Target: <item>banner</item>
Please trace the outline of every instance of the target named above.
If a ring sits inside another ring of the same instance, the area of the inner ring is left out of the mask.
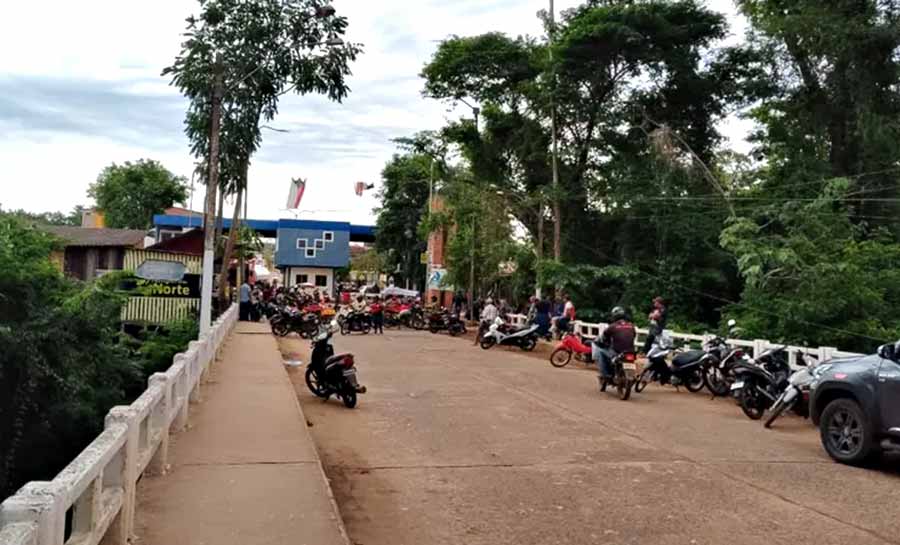
[[[293,180],[292,178],[287,203],[287,209],[297,209],[301,203],[305,190],[306,180],[299,178]]]
[[[452,286],[445,285],[445,281],[447,276],[447,270],[443,268],[434,267],[436,268],[432,268],[428,280],[428,289],[437,290],[453,290]]]
[[[132,297],[153,297],[176,298],[200,298],[201,274],[185,274],[181,280],[174,281],[151,280],[135,277],[123,279],[120,287]]]

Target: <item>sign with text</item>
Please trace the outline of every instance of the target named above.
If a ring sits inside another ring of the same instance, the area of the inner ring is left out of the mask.
[[[201,275],[197,274],[184,274],[181,280],[172,281],[162,280],[150,280],[136,277],[125,279],[122,284],[122,289],[129,292],[129,296],[146,297],[196,298],[200,298],[200,293]]]

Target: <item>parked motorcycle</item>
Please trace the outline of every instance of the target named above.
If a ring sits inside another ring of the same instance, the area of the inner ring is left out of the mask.
[[[825,370],[827,366],[817,366],[817,361],[808,355],[809,360],[802,354],[797,354],[797,365],[802,368],[792,374],[786,387],[775,401],[769,410],[769,414],[764,424],[764,428],[770,428],[776,419],[780,417],[785,411],[792,410],[804,418],[809,417],[809,396],[812,382]]]
[[[671,384],[676,387],[684,386],[691,392],[698,392],[704,387],[702,362],[705,352],[701,350],[686,351],[675,355],[671,367],[667,362],[667,357],[675,351],[674,342],[668,332],[664,332],[656,337],[647,355],[647,364],[633,386],[634,391],[640,394],[651,382],[657,382],[661,385]]]
[[[398,319],[401,324],[411,329],[420,330],[424,329],[426,327],[426,323],[423,310],[420,305],[414,305],[408,308],[398,311]]]
[[[554,367],[560,368],[566,366],[571,360],[573,356],[580,361],[587,363],[593,363],[592,356],[592,349],[590,345],[583,342],[583,338],[580,334],[570,333],[565,335],[551,355],[550,362]]]
[[[428,318],[428,328],[431,333],[435,334],[441,331],[446,330],[453,337],[466,333],[466,327],[464,323],[457,314],[444,310],[441,311],[431,313]]]
[[[759,420],[787,386],[791,372],[785,347],[768,349],[753,360],[740,360],[732,368],[732,373],[736,380],[730,387],[732,393],[738,400],[745,415],[754,420]]]
[[[357,395],[366,393],[366,387],[359,384],[355,364],[354,356],[350,353],[335,355],[332,343],[333,333],[340,328],[336,320],[328,327],[322,327],[314,339],[312,345],[311,359],[305,374],[305,380],[308,387],[313,394],[327,401],[332,395],[339,397],[347,408],[354,408],[357,404]]]
[[[353,311],[348,314],[343,322],[339,326],[342,335],[349,335],[355,332],[360,332],[367,335],[372,329],[372,323],[371,316],[365,312],[359,312]]]
[[[724,396],[729,394],[731,385],[734,381],[733,368],[739,361],[746,361],[750,359],[742,348],[729,346],[725,338],[717,336],[704,345],[705,354],[702,360],[704,373],[704,383],[708,390],[715,396]],[[735,320],[729,320],[728,324],[730,333],[734,334],[738,331]]]
[[[318,331],[320,325],[320,321],[318,315],[311,313],[304,313],[291,308],[283,308],[269,319],[271,331],[278,336],[284,337],[295,331],[301,338],[310,339],[314,337]]]
[[[481,349],[487,350],[496,345],[507,346],[517,346],[525,351],[531,351],[537,346],[539,325],[534,325],[507,333],[501,332],[501,326],[505,324],[502,319],[498,317],[489,327],[489,331],[484,334],[480,342]]]

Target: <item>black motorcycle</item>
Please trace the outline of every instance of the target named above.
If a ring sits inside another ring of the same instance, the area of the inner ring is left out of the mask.
[[[340,324],[340,330],[342,335],[349,335],[355,332],[360,332],[367,335],[372,329],[372,320],[370,314],[363,312],[351,312]]]
[[[615,356],[611,362],[613,374],[611,378],[600,376],[600,391],[605,392],[608,386],[614,386],[620,399],[624,401],[629,399],[634,385],[636,381],[637,357],[635,352],[631,351],[621,353]]]
[[[731,387],[732,395],[737,399],[745,415],[752,420],[759,420],[772,405],[788,385],[788,380],[791,374],[786,347],[768,349],[755,359],[747,361],[743,360],[733,366],[732,371],[735,380]]]
[[[312,346],[311,360],[305,374],[305,380],[308,387],[313,394],[322,398],[326,401],[333,395],[341,399],[346,407],[353,408],[357,405],[357,395],[366,393],[366,387],[359,385],[355,365],[354,355],[350,353],[335,355],[332,343],[332,333],[334,326],[322,328],[313,341]]]
[[[318,315],[311,313],[303,313],[293,309],[287,308],[283,308],[269,318],[270,327],[273,333],[278,336],[284,337],[293,332],[298,333],[301,338],[310,339],[314,337],[318,331],[320,326],[320,321]]]
[[[459,315],[446,311],[432,313],[428,318],[428,328],[431,333],[435,334],[446,329],[451,336],[456,336],[467,333],[466,327],[464,321],[460,319]]]

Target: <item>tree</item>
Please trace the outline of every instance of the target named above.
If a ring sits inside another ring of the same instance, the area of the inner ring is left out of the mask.
[[[421,153],[410,152],[403,155],[395,154],[382,171],[382,187],[379,193],[381,207],[376,210],[378,217],[376,224],[376,248],[379,254],[384,255],[386,270],[393,273],[397,285],[419,286],[424,283],[426,271],[420,260],[420,254],[427,249],[427,244],[418,231],[419,224],[427,214],[430,176],[432,172],[432,157]]]
[[[61,212],[54,212],[32,213],[21,209],[7,212],[7,213],[19,218],[26,222],[41,225],[68,226],[80,226],[82,223],[82,216],[86,208],[78,204],[68,215]],[[3,209],[0,209],[1,214]]]
[[[187,37],[173,65],[163,71],[190,101],[185,123],[193,154],[212,167],[210,173],[221,171],[223,192],[237,195],[232,226],[222,263],[229,262],[236,241],[241,205],[251,158],[262,142],[261,123],[271,121],[277,113],[280,97],[291,92],[299,94],[319,93],[339,102],[350,92],[345,80],[350,73],[349,65],[361,51],[360,46],[340,41],[348,25],[347,18],[334,15],[332,10],[318,0],[201,0],[201,16],[188,18]],[[215,162],[210,160],[213,122],[221,124],[215,135],[221,137],[221,151]],[[221,119],[212,116],[214,83],[221,92]],[[207,208],[214,206],[215,198],[207,198]],[[218,285],[225,286],[224,268]],[[207,189],[214,194],[216,187]]]
[[[96,181],[89,186],[88,195],[96,200],[97,205],[104,213],[106,225],[111,228],[148,229],[152,226],[153,215],[158,214],[177,203],[182,203],[188,198],[188,187],[184,178],[172,174],[158,162],[153,160],[142,159],[134,163],[128,161],[123,165],[112,164],[103,170]]]

